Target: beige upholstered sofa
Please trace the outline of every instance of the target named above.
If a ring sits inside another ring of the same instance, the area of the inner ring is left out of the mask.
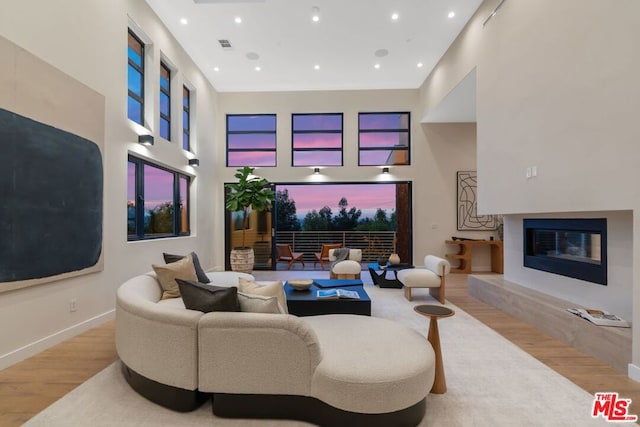
[[[194,410],[208,397],[212,396],[214,414],[221,416],[247,418],[293,418],[324,425],[417,425],[425,413],[426,397],[434,381],[434,352],[425,338],[412,329],[386,319],[353,315],[332,315],[297,317],[292,315],[239,312],[217,312],[205,313],[186,309],[180,297],[161,301],[162,290],[152,272],[128,280],[118,289],[116,308],[116,344],[126,379],[136,391],[155,402],[179,411]],[[229,286],[237,284],[237,278],[251,276],[241,273],[207,273],[213,284]]]

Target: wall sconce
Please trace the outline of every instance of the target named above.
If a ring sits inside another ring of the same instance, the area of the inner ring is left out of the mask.
[[[320,11],[319,7],[315,6],[313,6],[311,10],[311,15],[313,23],[314,22],[319,22],[320,20]]]
[[[315,169],[314,167],[314,174],[320,174],[320,168],[316,167]]]
[[[195,158],[192,158],[191,160],[190,158],[188,162],[189,166],[198,167],[199,165],[199,159]]]
[[[389,167],[385,167],[382,169],[382,173],[384,174],[388,174],[389,172]]]
[[[154,145],[154,139],[153,135],[139,135],[138,138],[138,143],[145,145],[150,146]]]

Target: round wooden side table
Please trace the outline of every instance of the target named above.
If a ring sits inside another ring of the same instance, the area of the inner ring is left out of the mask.
[[[431,344],[435,353],[435,372],[434,383],[430,393],[441,394],[445,393],[447,389],[443,364],[441,350],[437,320],[442,317],[449,317],[455,314],[454,311],[444,306],[436,305],[419,305],[414,307],[414,309],[417,313],[430,318],[429,330],[428,335],[428,340]]]

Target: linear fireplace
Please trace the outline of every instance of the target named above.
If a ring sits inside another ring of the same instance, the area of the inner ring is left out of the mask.
[[[523,219],[524,266],[531,268],[587,281],[603,285],[607,285],[607,220],[603,218],[585,219],[563,219]]]

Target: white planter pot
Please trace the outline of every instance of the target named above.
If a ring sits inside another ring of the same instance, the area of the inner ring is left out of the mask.
[[[232,271],[247,273],[251,273],[253,271],[254,261],[254,252],[252,248],[247,248],[245,249],[233,249],[230,254],[230,262]]]

